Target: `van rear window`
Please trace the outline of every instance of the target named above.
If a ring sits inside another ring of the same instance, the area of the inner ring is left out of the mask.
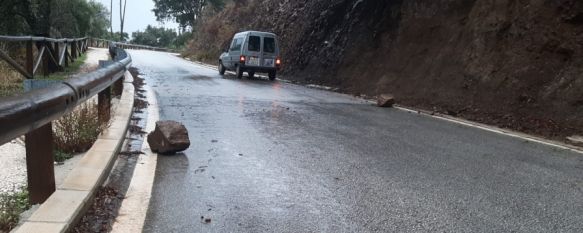
[[[275,47],[276,49],[275,43],[275,39],[270,37],[265,37],[264,40],[264,49],[263,49],[265,53],[275,53]]]
[[[260,37],[256,36],[250,36],[249,39],[248,50],[250,51],[259,52],[261,48],[261,44]]]

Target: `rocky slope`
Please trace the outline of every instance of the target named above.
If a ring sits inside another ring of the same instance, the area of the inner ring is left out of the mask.
[[[574,0],[356,0],[242,0],[205,21],[190,46],[191,55],[199,59],[214,61],[222,48],[227,46],[234,32],[248,29],[273,31],[280,36],[285,66],[284,77],[301,82],[321,84],[339,87],[343,92],[373,96],[386,92],[394,94],[401,104],[443,112],[478,121],[559,139],[583,131],[583,62],[583,2]]]

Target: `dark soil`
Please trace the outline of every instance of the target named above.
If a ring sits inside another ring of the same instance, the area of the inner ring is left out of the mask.
[[[197,59],[215,63],[220,51],[228,46],[232,35],[237,31],[250,30],[272,31],[279,34],[284,64],[282,74],[293,81],[337,87],[344,93],[373,96],[383,93],[392,93],[400,104],[457,116],[480,122],[560,140],[583,131],[583,81],[580,77],[583,68],[583,2],[574,0],[528,1],[451,0],[445,1],[405,0],[366,1],[358,0],[300,0],[296,1],[278,0],[269,1],[250,0],[226,7],[224,11],[205,21],[191,43],[188,55]]]

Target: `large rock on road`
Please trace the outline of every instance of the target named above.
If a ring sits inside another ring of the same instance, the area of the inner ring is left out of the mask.
[[[152,151],[157,153],[164,154],[174,154],[186,150],[190,146],[190,142],[188,134],[186,127],[182,124],[178,122],[174,121],[157,121],[156,124],[155,130],[148,134],[147,141]]]

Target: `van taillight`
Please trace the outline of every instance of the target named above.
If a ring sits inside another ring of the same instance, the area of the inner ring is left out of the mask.
[[[281,60],[282,59],[278,58],[276,60],[276,65],[281,65]]]
[[[244,56],[240,56],[240,62],[243,63],[246,61],[246,57]]]

